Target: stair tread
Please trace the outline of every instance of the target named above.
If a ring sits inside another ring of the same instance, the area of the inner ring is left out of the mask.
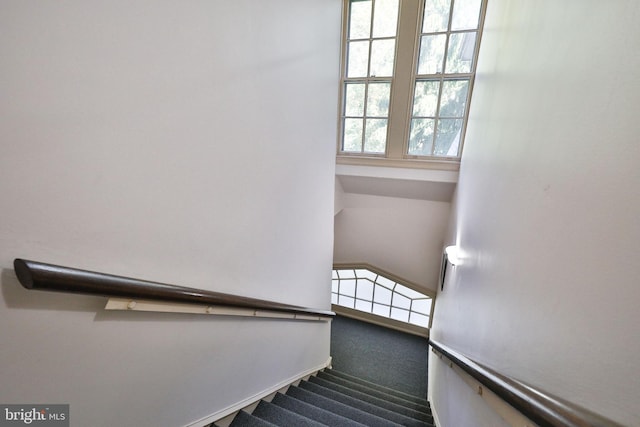
[[[422,421],[432,423],[433,419],[431,415],[381,398],[374,396],[368,394],[318,377],[310,377],[308,381],[317,384],[323,387],[331,389],[340,393],[385,409]]]
[[[345,387],[365,393],[371,396],[379,398],[417,411],[424,413],[430,416],[431,412],[430,407],[425,404],[412,401],[398,396],[394,394],[384,392],[378,389],[366,386],[332,374],[327,372],[318,372],[317,377],[321,378],[334,383],[341,385]]]
[[[263,400],[258,405],[252,413],[252,415],[279,426],[292,426],[294,425],[298,427],[322,427],[325,425],[308,418],[302,415]]]
[[[269,422],[254,416],[244,411],[239,411],[237,415],[234,417],[233,421],[230,425],[230,427],[278,427],[278,426]]]
[[[340,377],[353,382],[361,384],[370,388],[376,389],[386,393],[391,394],[404,399],[428,406],[430,406],[429,402],[424,398],[385,386],[384,386],[344,372],[328,368],[323,371],[335,376]]]
[[[422,427],[432,425],[426,421],[414,418],[394,411],[359,399],[326,387],[307,381],[302,381],[298,387],[308,390],[326,397],[343,403],[347,405],[392,421],[402,425],[409,426]]]
[[[273,398],[272,403],[298,413],[328,426],[345,427],[360,427],[366,425],[327,410],[287,395],[279,393]]]
[[[380,417],[376,415],[348,405],[299,387],[293,386],[288,389],[286,394],[290,396],[329,411],[372,427],[397,427],[401,425],[390,420]]]

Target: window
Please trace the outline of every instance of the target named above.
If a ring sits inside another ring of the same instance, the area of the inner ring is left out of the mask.
[[[399,0],[350,0],[347,40],[347,57],[344,82],[343,129],[344,129],[342,151],[356,153],[385,153],[388,123],[390,92],[394,65],[398,12]]]
[[[339,156],[385,157],[390,159],[447,160],[458,160],[461,154],[474,78],[486,0],[423,0],[414,2],[394,0],[345,0],[343,76],[341,89],[342,105],[340,123]]]
[[[334,268],[332,278],[332,304],[388,318],[422,327],[428,328],[431,315],[432,298],[414,290],[409,287],[383,275],[365,268]]]

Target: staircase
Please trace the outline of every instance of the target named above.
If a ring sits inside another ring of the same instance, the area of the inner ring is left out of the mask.
[[[288,427],[343,426],[392,426],[433,427],[434,423],[429,404],[425,399],[372,383],[342,372],[330,369],[326,369],[294,386],[290,386],[285,393],[277,393],[270,401],[264,400],[260,401],[251,414],[241,410],[231,423],[229,427],[263,427],[284,426]]]

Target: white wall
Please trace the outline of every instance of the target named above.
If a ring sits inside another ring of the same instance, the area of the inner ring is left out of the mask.
[[[640,68],[640,4],[633,1],[579,2],[491,0],[489,6],[468,133],[461,168],[451,241],[457,241],[467,257],[449,276],[444,291],[438,295],[432,337],[500,371],[586,407],[628,426],[640,426],[640,383],[637,379],[640,339],[636,328],[640,321],[638,278],[640,274],[640,168],[638,105],[640,85],[636,71]],[[454,408],[435,404],[444,427],[491,426],[491,420],[480,417],[470,424],[464,399]],[[463,390],[437,383],[430,389],[435,402],[462,397]]]
[[[423,200],[345,193],[342,198],[344,208],[335,218],[334,263],[350,263],[365,262],[414,282],[435,293],[439,274],[441,254],[450,208],[450,203]]]
[[[341,212],[344,207],[344,200],[343,202],[345,192],[341,184],[339,178],[338,180],[336,176],[335,181],[334,206],[334,216]]]
[[[0,6],[0,261],[1,275],[0,327],[0,403],[70,403],[72,425],[178,426],[202,418],[325,361],[329,355],[329,324],[140,313],[103,313],[104,298],[39,293],[21,289],[12,270],[12,260],[17,257],[325,309],[329,307],[332,253],[335,129],[341,2],[296,0],[254,1],[100,1],[32,2],[4,0]]]

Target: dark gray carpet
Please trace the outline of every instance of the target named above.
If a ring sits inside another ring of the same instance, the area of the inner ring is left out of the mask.
[[[341,377],[332,375],[329,370],[317,373],[317,379],[324,379],[333,383],[336,385],[342,386],[352,392],[357,392],[370,398],[374,398],[398,405],[427,414],[431,413],[430,408],[423,403],[417,403],[412,400],[400,397],[397,396],[388,392],[384,392],[378,389],[365,386],[356,382],[353,382]],[[361,400],[366,400],[366,398],[361,398]]]
[[[331,334],[331,351],[333,368],[339,371],[422,398],[426,398],[428,378],[427,364],[428,356],[428,343],[427,339],[337,315],[332,321]]]
[[[378,392],[385,396],[397,398],[418,404],[430,412],[430,405],[425,398],[422,398],[370,382],[347,374],[342,372],[327,368],[323,371],[319,373],[319,376],[326,376],[327,374],[334,378],[347,380],[351,387],[356,389],[365,390],[373,390],[375,395],[379,395]],[[357,387],[361,385],[365,388],[364,389]],[[335,382],[341,383],[335,380],[333,381]]]
[[[278,426],[256,417],[241,410],[236,416],[230,426],[231,427],[278,427]]]
[[[318,427],[322,426],[339,427],[362,427],[363,425],[377,427],[434,427],[429,405],[426,400],[414,398],[407,400],[403,398],[409,396],[404,393],[391,390],[391,394],[386,392],[387,388],[366,382],[334,370],[328,370],[301,382],[296,386],[290,386],[285,394],[277,393],[271,402],[261,401],[250,415],[242,410],[231,423],[231,427],[265,427],[269,426],[288,427]]]
[[[296,386],[290,386],[285,394],[277,393],[271,402],[261,401],[250,415],[242,410],[233,420],[230,427],[318,427],[322,426],[341,427],[360,427],[364,425],[375,427],[434,427],[430,406],[426,400],[428,344],[427,339],[339,316],[333,319],[331,338],[331,350],[334,369],[327,369],[302,381]]]
[[[298,387],[318,395],[323,396],[334,401],[342,403],[348,406],[385,419],[404,426],[411,427],[425,427],[425,422],[394,411],[353,397],[319,385],[311,382],[302,381]]]
[[[328,426],[355,427],[362,427],[366,425],[347,418],[341,416],[289,396],[278,393],[272,401],[272,403],[316,421]]]
[[[310,419],[304,416],[288,410],[279,406],[262,400],[252,413],[252,415],[279,426],[319,427],[323,427],[325,425]]]
[[[288,387],[287,395],[310,404],[342,416],[372,427],[397,427],[401,425],[387,419],[375,415],[332,399],[298,387]]]

